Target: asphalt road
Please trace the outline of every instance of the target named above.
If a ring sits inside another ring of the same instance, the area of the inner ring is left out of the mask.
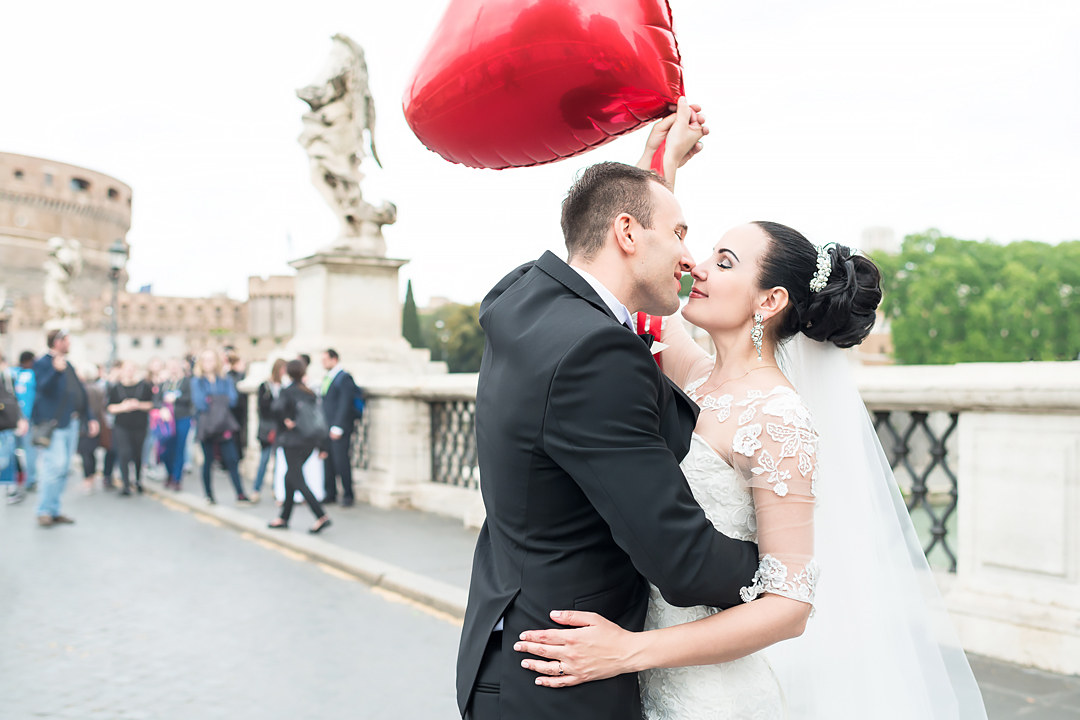
[[[277,548],[146,497],[120,498],[111,493],[84,494],[76,484],[68,490],[63,511],[77,519],[76,525],[38,528],[34,521],[33,495],[22,505],[0,507],[0,718],[158,719],[274,718],[455,718],[453,667],[459,629],[454,621]]]

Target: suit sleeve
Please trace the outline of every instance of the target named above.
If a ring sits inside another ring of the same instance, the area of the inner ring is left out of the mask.
[[[615,326],[585,336],[560,361],[550,387],[543,436],[544,446],[549,456],[571,475],[609,527],[616,543],[625,551],[639,572],[658,588],[672,605],[730,607],[740,603],[739,589],[749,584],[757,566],[757,549],[752,543],[731,539],[717,532],[694,500],[676,459],[659,432],[659,397],[663,381],[649,353],[635,336]]]
[[[347,432],[352,426],[353,400],[356,389],[355,382],[350,374],[343,371],[337,389],[340,399],[330,426],[337,427]]]

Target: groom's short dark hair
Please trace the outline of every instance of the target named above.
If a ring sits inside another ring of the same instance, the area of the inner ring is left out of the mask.
[[[621,213],[627,213],[644,227],[651,228],[653,219],[650,182],[664,183],[663,179],[652,172],[618,162],[602,162],[585,169],[570,189],[562,204],[561,226],[570,258],[590,259],[602,248],[611,222]]]

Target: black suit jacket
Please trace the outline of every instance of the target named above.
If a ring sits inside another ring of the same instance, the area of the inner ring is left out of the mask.
[[[340,427],[346,436],[353,430],[354,410],[353,403],[356,387],[354,380],[348,372],[341,370],[334,378],[322,399],[322,406],[327,423],[329,427]]]
[[[458,659],[457,694],[461,713],[465,714],[484,649],[495,624],[504,617],[500,712],[505,719],[640,718],[637,675],[631,674],[562,690],[535,686],[535,674],[523,669],[512,646],[522,630],[555,627],[547,614],[556,608],[595,611],[631,630],[642,629],[650,581],[674,604],[729,607],[739,602],[738,589],[749,584],[758,562],[756,546],[718,534],[695,501],[677,463],[687,452],[698,408],[661,373],[645,343],[616,319],[586,281],[557,256],[547,252],[537,262],[520,267],[502,280],[482,302],[480,321],[487,337],[477,392],[476,423],[482,495],[488,515],[477,544]]]

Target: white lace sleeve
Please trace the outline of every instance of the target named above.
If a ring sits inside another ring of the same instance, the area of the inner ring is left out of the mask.
[[[818,437],[813,428],[809,412],[796,393],[787,387],[779,387],[767,394],[751,390],[746,399],[733,405],[732,412],[739,424],[732,441],[732,456],[736,469],[752,489],[757,523],[760,563],[751,585],[742,589],[741,597],[747,603],[765,592],[812,604],[819,570],[813,556],[813,514],[816,490]]]
[[[714,359],[692,339],[687,330],[681,312],[664,318],[660,332],[652,331],[657,338],[667,346],[659,355],[661,366],[666,375],[680,387],[684,387],[689,383],[708,374],[713,366]]]

